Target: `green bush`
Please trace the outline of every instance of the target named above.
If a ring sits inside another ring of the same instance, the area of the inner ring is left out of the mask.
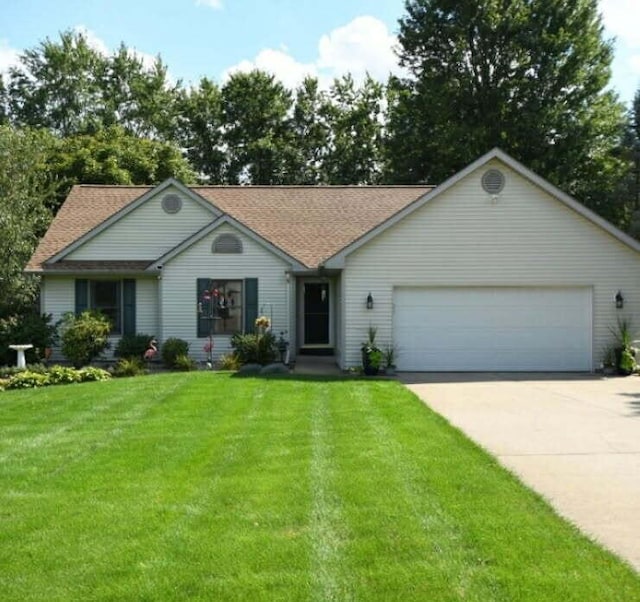
[[[112,375],[116,377],[128,377],[146,374],[146,370],[142,360],[139,358],[121,358],[112,369]]]
[[[66,367],[55,365],[50,368],[48,372],[49,380],[49,384],[53,385],[62,384],[68,384],[81,382],[81,377],[78,370],[70,367]]]
[[[88,382],[103,381],[111,379],[111,374],[105,370],[98,368],[89,366],[81,369],[78,372],[81,382]]]
[[[135,358],[142,359],[149,346],[150,342],[154,337],[146,334],[137,334],[133,335],[123,335],[116,345],[114,352],[115,357],[128,359]]]
[[[219,370],[232,371],[238,371],[241,365],[238,358],[234,353],[229,354],[221,355],[217,361],[216,366]]]
[[[26,389],[39,387],[49,385],[49,375],[28,371],[23,371],[11,377],[5,387],[7,390],[14,389]]]
[[[15,315],[0,319],[0,365],[10,365],[16,363],[16,352],[8,347],[12,344],[31,344],[35,347],[25,352],[26,361],[30,364],[40,361],[45,357],[45,349],[52,347],[58,341],[57,325],[51,324],[52,316],[47,314],[28,313],[20,316]]]
[[[234,334],[231,339],[231,345],[234,350],[234,354],[241,365],[252,363],[264,365],[274,362],[278,356],[277,342],[275,337],[270,331],[263,334]]]
[[[185,354],[181,354],[176,357],[173,367],[178,370],[185,371],[192,371],[197,369],[197,364],[194,359]]]
[[[65,314],[62,323],[62,353],[77,369],[88,364],[111,346],[108,339],[111,329],[111,325],[108,319],[100,313],[90,311],[86,311],[77,316],[71,313]]]
[[[161,350],[161,354],[163,362],[168,368],[176,368],[176,359],[180,356],[188,356],[189,343],[179,338],[168,338],[162,345]]]

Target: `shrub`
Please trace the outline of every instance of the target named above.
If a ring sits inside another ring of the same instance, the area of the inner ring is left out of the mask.
[[[81,369],[78,372],[80,378],[80,382],[86,382],[103,381],[111,379],[111,374],[105,370],[98,368],[89,366]]]
[[[11,377],[5,387],[7,390],[12,389],[26,389],[39,387],[49,385],[49,376],[46,374],[36,373],[38,372],[23,371]]]
[[[73,368],[56,365],[50,368],[48,372],[49,380],[49,384],[53,385],[62,384],[67,384],[81,382],[81,377],[79,371]]]
[[[197,369],[197,364],[194,359],[185,354],[181,354],[176,357],[174,363],[174,368],[178,370],[185,371],[192,371]]]
[[[142,361],[140,358],[130,358],[132,359],[121,358],[112,369],[112,375],[116,377],[124,377],[137,376],[146,374],[146,370]]]
[[[110,346],[108,338],[111,330],[111,325],[108,319],[100,313],[90,311],[86,311],[77,316],[71,313],[65,314],[62,323],[62,351],[66,358],[77,368],[87,364],[97,357]]]
[[[0,391],[1,391],[5,390],[8,384],[9,380],[10,379],[6,379],[0,378]]]
[[[58,326],[50,323],[52,319],[51,313],[40,315],[34,312],[21,315],[15,315],[0,319],[0,365],[8,365],[15,364],[16,359],[15,352],[7,347],[11,344],[31,344],[35,347],[25,352],[26,361],[30,364],[44,359],[45,349],[49,348],[56,343],[58,338],[57,332]]]
[[[165,365],[170,368],[176,368],[176,361],[177,357],[182,355],[186,356],[188,355],[189,343],[179,338],[168,338],[163,344],[161,348],[161,353],[162,359]]]
[[[274,335],[270,332],[266,332],[262,334],[234,334],[231,339],[231,345],[238,360],[241,365],[252,363],[264,365],[274,362],[278,356],[277,343]]]
[[[217,368],[220,370],[237,371],[241,367],[241,363],[239,362],[238,358],[234,353],[229,354],[221,355],[217,361]]]
[[[115,357],[128,359],[135,358],[142,359],[149,346],[149,344],[153,337],[146,334],[137,334],[133,335],[123,335],[116,345],[114,352]]]

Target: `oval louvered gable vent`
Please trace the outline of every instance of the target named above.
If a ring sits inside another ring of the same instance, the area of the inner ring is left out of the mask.
[[[182,207],[182,201],[178,194],[171,193],[164,196],[162,200],[162,207],[165,212],[169,214],[175,214],[179,212]]]
[[[505,178],[502,172],[496,169],[489,169],[482,175],[482,188],[488,193],[492,195],[497,195],[503,190],[505,182]]]
[[[243,253],[242,241],[236,236],[232,234],[222,234],[217,237],[213,243],[212,250],[213,253]]]

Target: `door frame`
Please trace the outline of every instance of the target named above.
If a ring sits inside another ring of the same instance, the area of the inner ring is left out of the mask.
[[[298,317],[297,322],[299,337],[298,349],[327,349],[335,347],[335,281],[327,277],[304,277],[297,280],[297,301]],[[328,288],[328,298],[329,302],[328,307],[329,316],[328,335],[328,343],[324,344],[305,344],[305,304],[304,291],[306,283],[311,283],[326,284]]]

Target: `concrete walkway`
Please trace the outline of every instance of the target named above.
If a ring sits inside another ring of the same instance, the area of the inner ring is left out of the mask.
[[[569,375],[461,374],[403,374],[400,379],[430,406],[499,459],[501,463],[547,499],[557,511],[595,539],[628,561],[640,572],[640,377],[615,378]]]

